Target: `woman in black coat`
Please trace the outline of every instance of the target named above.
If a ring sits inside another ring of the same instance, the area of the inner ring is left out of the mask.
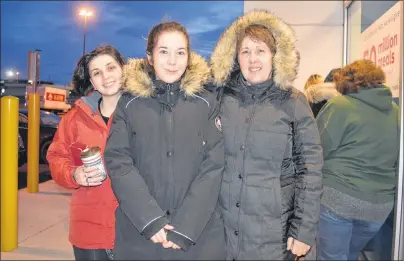
[[[227,259],[283,260],[287,258],[287,250],[298,256],[305,255],[314,244],[318,219],[322,184],[321,168],[323,160],[318,130],[309,105],[304,95],[292,86],[296,76],[299,58],[295,45],[295,37],[292,28],[268,11],[259,10],[250,12],[239,18],[223,33],[217,44],[211,57],[211,67],[215,84],[221,88],[222,97],[217,120],[223,132],[225,144],[225,168],[219,200],[225,226]]]
[[[223,139],[213,120],[209,118],[216,96],[204,88],[210,77],[209,67],[202,57],[190,51],[188,34],[183,26],[175,22],[165,22],[154,27],[149,35],[147,46],[147,59],[130,59],[124,68],[125,82],[125,91],[118,103],[105,152],[105,159],[113,190],[119,203],[116,213],[116,236],[114,256],[117,260],[149,259],[186,260],[203,260],[210,259],[219,260],[224,258],[224,234],[223,223],[217,210],[217,204],[224,163]]]
[[[333,74],[340,70],[339,68],[330,71],[323,83],[313,84],[304,89],[304,93],[309,103],[315,118],[317,115],[329,99],[333,98],[333,97],[341,95],[337,90],[334,82],[333,81]]]

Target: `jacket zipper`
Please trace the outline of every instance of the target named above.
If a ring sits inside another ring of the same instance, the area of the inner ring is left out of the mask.
[[[247,176],[245,173],[245,162],[247,146],[247,142],[250,132],[251,127],[255,113],[256,110],[257,100],[254,100],[254,102],[252,110],[250,115],[249,116],[250,120],[247,127],[245,135],[244,143],[244,147],[242,159],[243,159],[242,164],[242,174],[244,178],[242,179],[241,184],[240,193],[239,197],[238,202],[240,202],[240,206],[238,210],[238,214],[237,229],[239,231],[240,225],[240,217],[241,209],[243,206],[241,205],[243,196],[244,188],[244,187],[246,183]],[[237,249],[236,253],[237,253],[236,257],[238,257],[239,256],[240,246],[242,242],[241,238],[241,234],[239,232],[238,241]]]
[[[169,111],[164,111],[168,114],[167,121],[167,144],[168,152],[167,157],[168,161],[167,163],[168,181],[169,179],[168,195],[173,195],[174,186],[173,171],[173,157],[175,157],[174,152],[173,138],[174,134],[174,113],[173,108]],[[167,98],[170,108],[171,106],[172,98],[173,98],[171,94],[171,86],[169,83],[167,86]],[[171,198],[169,198],[169,206],[173,207],[174,200],[171,196]]]

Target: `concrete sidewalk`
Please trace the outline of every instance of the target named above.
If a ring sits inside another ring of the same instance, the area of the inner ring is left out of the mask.
[[[72,192],[61,187],[52,180],[47,182],[39,184],[39,193],[28,193],[25,188],[18,191],[18,220],[18,248],[11,252],[1,252],[1,260],[74,260],[72,247],[68,240],[69,203]]]

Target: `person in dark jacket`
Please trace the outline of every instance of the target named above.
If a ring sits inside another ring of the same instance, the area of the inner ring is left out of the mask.
[[[358,60],[348,65],[334,75],[337,89],[342,95],[330,99],[316,118],[323,148],[324,160],[323,172],[324,176],[324,190],[321,202],[321,210],[318,234],[318,260],[358,260],[359,253],[367,243],[378,231],[393,209],[396,188],[399,150],[399,108],[392,100],[392,94],[390,88],[384,85],[385,75],[382,69],[369,60]]]
[[[331,70],[328,74],[324,80],[324,82],[333,82],[334,80],[334,74],[338,73],[341,69],[342,68],[335,68]]]
[[[76,260],[105,260],[112,259],[112,251],[114,247],[115,233],[115,213],[118,203],[111,187],[111,180],[101,172],[99,166],[84,166],[79,154],[87,147],[98,146],[103,153],[112,121],[111,116],[122,93],[122,78],[125,59],[113,46],[107,45],[98,47],[81,57],[74,72],[73,81],[76,93],[84,96],[75,102],[75,107],[62,117],[53,141],[48,150],[47,157],[52,178],[58,184],[66,188],[73,189],[70,205],[69,240],[72,244]]]
[[[224,166],[224,155],[223,138],[210,115],[215,105],[216,94],[203,88],[210,78],[210,70],[207,63],[202,57],[190,51],[189,38],[185,28],[177,22],[164,22],[154,27],[148,36],[147,49],[147,59],[130,59],[124,69],[125,81],[125,93],[118,103],[106,148],[105,159],[113,190],[119,202],[119,206],[116,212],[116,236],[114,257],[119,260],[147,259],[186,260],[224,259],[224,228],[217,205]]]
[[[316,118],[318,114],[327,102],[330,99],[336,96],[340,95],[340,94],[336,89],[335,83],[331,82],[323,82],[325,83],[320,83],[309,86],[308,88],[304,90],[304,93],[308,101],[314,115]]]
[[[216,46],[211,57],[211,67],[214,82],[223,94],[217,120],[222,129],[225,142],[225,168],[219,200],[225,226],[227,259],[284,260],[290,255],[289,249],[294,255],[304,256],[315,242],[316,228],[319,217],[320,198],[322,186],[322,151],[317,127],[312,113],[305,96],[292,86],[300,59],[295,46],[295,38],[292,28],[276,16],[265,10],[254,10],[239,18],[223,33]]]
[[[317,74],[313,74],[311,75],[310,75],[306,82],[304,86],[304,91],[309,87],[312,85],[320,83],[323,83],[324,82],[324,78],[321,75]]]

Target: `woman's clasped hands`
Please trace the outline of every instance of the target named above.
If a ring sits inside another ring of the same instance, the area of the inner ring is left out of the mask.
[[[158,232],[152,237],[151,236],[151,241],[155,243],[161,243],[164,248],[168,248],[179,249],[181,248],[176,244],[170,241],[167,241],[167,230],[172,230],[175,228],[172,226],[167,224]]]

